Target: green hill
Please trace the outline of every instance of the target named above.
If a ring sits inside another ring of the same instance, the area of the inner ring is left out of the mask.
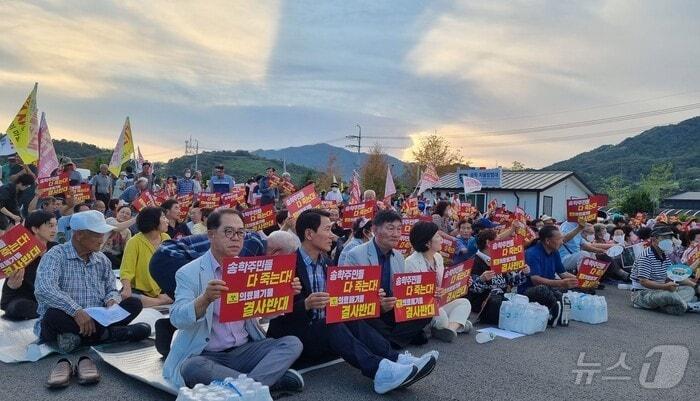
[[[624,140],[616,145],[605,145],[563,161],[547,166],[542,170],[570,170],[575,172],[591,185],[598,190],[608,186],[612,179],[620,178],[623,184],[637,184],[642,176],[648,174],[653,164],[671,163],[673,167],[673,178],[678,182],[680,191],[700,190],[700,117],[695,117],[676,124],[656,127]]]

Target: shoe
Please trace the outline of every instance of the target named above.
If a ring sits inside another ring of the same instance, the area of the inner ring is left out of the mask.
[[[557,301],[552,310],[550,310],[550,318],[548,322],[548,325],[552,327],[556,327],[561,315],[562,305],[560,301]]]
[[[432,336],[444,342],[451,342],[457,338],[457,334],[454,330],[447,328],[436,329],[435,327],[431,329]]]
[[[687,305],[688,305],[688,309],[687,312],[691,312],[700,313],[700,302],[688,302]]]
[[[99,382],[101,378],[99,371],[93,360],[87,356],[81,356],[78,361],[76,369],[76,373],[79,384],[83,385],[88,384],[93,384]]]
[[[374,391],[379,394],[384,394],[388,392],[399,388],[403,385],[411,381],[418,373],[418,368],[413,365],[405,365],[393,362],[387,359],[382,359],[374,378]]]
[[[427,376],[431,373],[436,365],[436,362],[439,355],[438,351],[431,351],[419,357],[414,356],[409,352],[408,351],[398,356],[397,363],[404,365],[412,365],[418,368],[418,372],[415,377],[401,386],[401,388],[406,388]]]
[[[146,323],[138,323],[126,326],[114,326],[108,328],[109,335],[108,336],[107,342],[117,342],[124,341],[135,342],[143,340],[149,337],[151,333],[151,326]]]
[[[473,328],[473,324],[469,321],[466,322],[464,328],[460,334],[468,334]]]
[[[63,354],[67,354],[72,352],[81,346],[82,339],[79,335],[71,333],[62,333],[57,335],[57,346],[59,353]]]
[[[571,302],[569,298],[565,296],[562,300],[562,305],[561,316],[559,320],[559,325],[564,327],[568,327],[569,325],[569,320],[571,309]]]
[[[158,352],[165,358],[168,356],[170,349],[173,336],[176,330],[177,329],[173,326],[168,318],[163,318],[165,319],[160,319],[155,322],[155,347]]]
[[[289,393],[294,392],[301,392],[303,389],[305,384],[303,378],[300,373],[292,369],[288,369],[283,375],[270,389],[271,392],[285,392]]]
[[[53,369],[51,371],[47,380],[46,385],[49,388],[63,388],[69,385],[71,378],[73,374],[73,367],[70,361],[65,358],[60,358],[57,362]]]

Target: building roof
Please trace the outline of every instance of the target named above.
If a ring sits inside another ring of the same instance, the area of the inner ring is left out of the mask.
[[[502,173],[502,186],[499,188],[494,188],[484,187],[484,189],[515,190],[544,190],[572,176],[576,177],[579,182],[593,192],[582,180],[571,171],[504,171]],[[440,183],[433,188],[438,189],[461,189],[463,186],[456,173],[450,173],[440,177]]]
[[[700,200],[700,192],[684,192],[667,198],[664,199],[666,200]]]

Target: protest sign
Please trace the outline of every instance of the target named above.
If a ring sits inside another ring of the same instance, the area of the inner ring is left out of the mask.
[[[319,207],[322,209],[328,210],[333,209],[338,209],[338,202],[337,202],[333,200],[322,200]]]
[[[279,187],[280,191],[280,193],[284,195],[288,195],[293,193],[296,192],[296,188],[292,182],[287,180],[282,180]]]
[[[405,257],[409,256],[412,253],[413,249],[410,240],[409,234],[404,234],[403,232],[400,236],[396,249]]]
[[[44,251],[44,247],[23,225],[15,225],[4,234],[0,239],[0,278],[4,278],[16,271],[23,269],[38,257]]]
[[[393,294],[397,299],[394,309],[395,321],[400,322],[425,318],[430,318],[437,315],[437,303],[435,298],[436,280],[436,274],[433,272],[423,272],[421,273],[412,273],[396,274],[392,276]]]
[[[585,257],[582,260],[578,268],[578,274],[577,276],[579,288],[597,288],[601,278],[608,266],[610,262],[600,261],[593,258]]]
[[[689,266],[691,266],[699,260],[700,260],[700,243],[697,243],[694,245],[691,244],[686,252],[688,252],[683,256],[685,256],[685,260],[686,261],[682,262]]]
[[[246,205],[246,194],[244,186],[234,186],[230,193],[225,193],[221,194],[220,199],[221,205],[231,208],[235,208],[240,205],[240,206],[245,207]]]
[[[69,190],[69,178],[67,173],[63,173],[59,175],[51,177],[41,178],[38,179],[38,188],[41,195],[43,197],[53,196],[63,194]]]
[[[180,195],[175,198],[178,202],[180,208],[180,212],[179,217],[182,221],[186,221],[190,210],[193,203],[193,194],[188,194],[184,195]]]
[[[450,267],[445,268],[441,285],[440,287],[443,293],[439,300],[439,305],[443,306],[448,303],[467,294],[470,285],[471,275],[474,259],[472,258],[464,262]]]
[[[500,225],[509,225],[512,219],[511,213],[508,211],[500,207],[496,209],[495,210],[492,216],[492,221]]]
[[[361,218],[373,219],[375,213],[375,209],[376,201],[372,200],[359,203],[347,205],[343,210],[342,215],[342,227],[346,229],[352,228],[353,224],[356,219]]]
[[[328,267],[327,291],[331,299],[326,309],[326,323],[334,323],[379,317],[380,312],[379,285],[382,269],[378,266],[345,266],[341,267]]]
[[[596,220],[597,216],[598,207],[596,203],[592,202],[590,198],[584,198],[580,199],[567,199],[567,221],[572,222],[578,222],[579,219],[584,219],[589,222]]]
[[[266,229],[275,225],[276,223],[276,216],[274,206],[270,204],[260,207],[255,207],[247,209],[241,212],[242,213],[244,225],[247,230],[258,231]]]
[[[159,207],[166,201],[170,198],[169,196],[165,191],[161,190],[161,191],[154,193],[153,196],[154,201],[155,205]]]
[[[69,191],[72,197],[75,204],[85,203],[91,200],[91,188],[90,184],[83,184],[78,185],[69,187]]]
[[[284,201],[289,214],[295,218],[299,216],[299,214],[305,210],[318,207],[321,203],[321,199],[317,194],[315,190],[314,184],[310,184],[297,192],[287,197]]]
[[[155,199],[151,193],[147,192],[143,192],[141,195],[132,202],[132,206],[137,212],[141,210],[146,207],[152,207],[156,206]]]
[[[455,241],[447,238],[442,238],[441,247],[441,248],[440,252],[443,257],[447,259],[451,259],[454,257],[456,250],[456,245]]]
[[[201,208],[206,208],[215,209],[220,206],[221,200],[221,195],[218,193],[199,193],[197,196]]]
[[[524,248],[523,239],[520,235],[514,237],[497,241],[493,241],[489,244],[491,260],[491,270],[498,274],[503,274],[515,271],[519,271],[525,267]]]
[[[220,318],[221,323],[292,312],[294,291],[291,285],[296,270],[296,254],[289,255],[224,258],[222,262],[222,278],[229,290],[221,297]]]

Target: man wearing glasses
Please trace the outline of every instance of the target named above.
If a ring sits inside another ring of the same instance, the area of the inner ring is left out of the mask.
[[[177,387],[185,386],[193,387],[198,383],[208,384],[212,381],[245,374],[264,385],[270,386],[270,391],[302,391],[304,383],[299,373],[289,369],[302,352],[302,344],[296,337],[288,336],[277,339],[266,338],[257,319],[220,323],[220,298],[228,289],[222,279],[222,258],[240,256],[245,235],[244,225],[239,212],[233,209],[219,209],[211,214],[207,220],[207,234],[212,245],[205,254],[180,268],[175,275],[176,281],[175,300],[170,315],[171,324],[179,330],[164,365],[163,377]],[[302,287],[296,277],[291,285],[297,294]]]

